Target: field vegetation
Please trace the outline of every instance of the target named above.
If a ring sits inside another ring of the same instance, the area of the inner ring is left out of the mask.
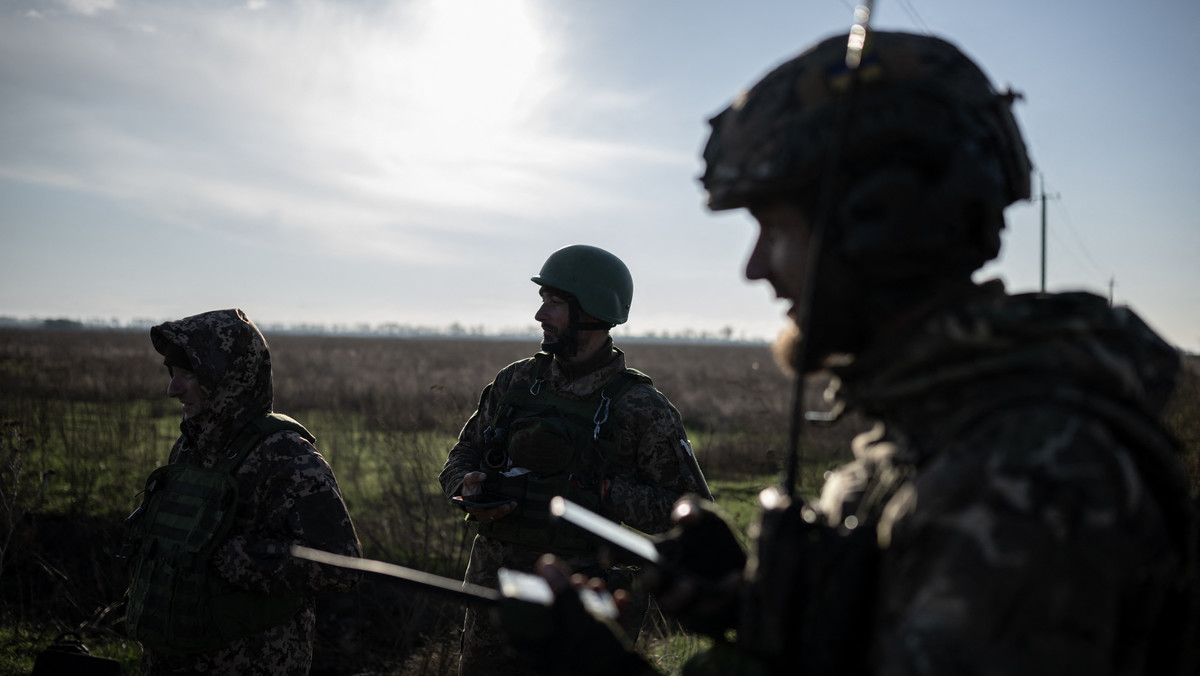
[[[36,654],[65,632],[77,633],[95,654],[120,659],[127,674],[136,674],[139,648],[122,636],[125,564],[116,557],[124,535],[123,518],[136,507],[145,477],[164,460],[178,432],[179,406],[165,396],[166,374],[144,331],[2,329],[0,339],[0,673],[28,673]],[[460,579],[469,553],[470,533],[459,512],[441,495],[436,476],[460,428],[475,407],[481,390],[502,366],[534,352],[533,343],[475,339],[418,339],[309,336],[268,333],[274,361],[276,409],[297,418],[317,435],[317,446],[333,467],[368,557]],[[778,481],[786,449],[792,385],[773,365],[766,345],[631,342],[622,344],[631,365],[645,371],[680,410],[699,459],[723,510],[745,533],[759,490]],[[455,674],[461,608],[385,579],[367,576],[354,592],[321,599],[315,674]],[[802,490],[814,490],[825,470],[845,459],[845,442],[863,423],[853,419],[833,427],[805,432]],[[638,647],[658,662],[676,662],[701,644],[651,610]],[[1190,470],[1196,478],[1200,431],[1197,379],[1193,368],[1167,418],[1187,447]],[[820,383],[812,383],[806,399],[818,407]]]

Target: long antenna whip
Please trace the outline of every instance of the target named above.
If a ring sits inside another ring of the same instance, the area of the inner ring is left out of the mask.
[[[849,122],[850,103],[858,84],[858,68],[862,62],[874,0],[865,0],[854,11],[854,23],[849,33],[845,63],[850,75],[847,89],[839,99],[825,175],[808,248],[804,282],[801,294],[799,325],[801,340],[795,356],[798,368],[795,378],[789,438],[788,458],[783,485],[784,494],[790,499],[795,498],[799,469],[803,461],[802,438],[806,417],[804,409],[805,379],[804,370],[807,364],[818,266],[824,235],[833,212],[838,188],[837,181],[841,159],[841,149]]]

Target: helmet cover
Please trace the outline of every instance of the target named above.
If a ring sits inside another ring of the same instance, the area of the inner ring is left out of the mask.
[[[861,64],[855,72],[845,65],[845,35],[831,37],[776,68],[709,122],[713,130],[704,150],[705,171],[700,180],[708,194],[708,207],[715,211],[751,206],[755,202],[779,198],[792,199],[814,212],[821,197],[837,200],[825,245],[876,277],[893,278],[940,274],[967,274],[998,254],[1004,207],[1030,195],[1030,165],[1019,129],[1010,109],[1014,94],[997,93],[982,70],[952,44],[932,36],[870,31]],[[836,195],[819,194],[835,167]]]

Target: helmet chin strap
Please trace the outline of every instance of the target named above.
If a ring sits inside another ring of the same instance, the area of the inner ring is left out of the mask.
[[[614,324],[597,321],[580,321],[581,308],[578,301],[572,294],[567,297],[569,316],[568,327],[559,334],[559,340],[549,344],[543,342],[541,347],[543,351],[558,357],[569,359],[577,355],[579,350],[579,333],[583,331],[610,330]]]

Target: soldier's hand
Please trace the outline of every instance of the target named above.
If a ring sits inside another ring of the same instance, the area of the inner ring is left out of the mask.
[[[484,484],[488,477],[486,473],[479,471],[473,471],[464,475],[461,494],[464,499],[462,506],[467,513],[482,523],[490,523],[512,512],[519,504],[515,501],[510,501],[497,506],[485,507],[478,507],[471,504],[472,498],[479,498],[485,495]],[[489,500],[489,505],[494,501]]]
[[[743,572],[747,561],[746,553],[727,523],[715,512],[707,501],[685,498],[676,504],[671,517],[676,525],[657,545],[662,561],[662,566],[648,566],[643,573],[643,582],[648,591],[654,594],[661,609],[677,618],[689,630],[720,638],[737,623],[737,612]]]
[[[600,617],[589,611],[581,598],[580,589],[587,588],[603,592],[603,582],[569,574],[563,563],[551,555],[544,555],[537,565],[538,572],[555,593],[553,603],[547,607],[505,599],[499,609],[499,625],[505,629],[512,645],[524,661],[540,673],[580,675],[588,676],[654,674],[654,670],[634,651],[623,631],[613,618]],[[628,598],[619,591],[613,598],[619,610],[629,607]]]
[[[471,497],[481,495],[484,491],[484,484],[488,476],[485,472],[479,471],[472,471],[464,475],[461,490],[461,495],[465,497]]]

